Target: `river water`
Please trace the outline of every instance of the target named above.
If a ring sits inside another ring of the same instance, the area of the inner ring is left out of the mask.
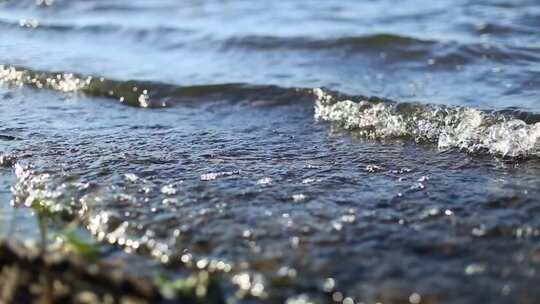
[[[536,303],[540,297],[540,155],[540,5],[535,1],[239,1],[48,1],[0,1],[0,186],[2,229],[14,220],[21,235],[29,217],[20,209],[10,212],[11,205],[22,206],[38,201],[56,211],[70,213],[98,240],[163,263],[166,267],[219,269],[236,288],[227,294],[239,301],[253,302],[434,303]]]

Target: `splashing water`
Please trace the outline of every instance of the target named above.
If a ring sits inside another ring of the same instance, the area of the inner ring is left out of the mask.
[[[457,148],[471,153],[489,153],[509,157],[540,157],[540,122],[528,124],[521,120],[509,118],[503,115],[495,113],[486,113],[476,109],[461,107],[448,107],[436,105],[429,105],[398,103],[372,102],[363,100],[356,102],[349,100],[336,100],[329,94],[320,89],[314,89],[314,93],[317,97],[315,104],[315,118],[319,120],[328,121],[362,136],[373,139],[404,138],[409,138],[417,142],[433,142],[441,149]]]

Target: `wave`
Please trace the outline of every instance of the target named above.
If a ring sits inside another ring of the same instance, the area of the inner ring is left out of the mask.
[[[131,80],[127,81],[112,80],[101,77],[84,76],[71,73],[53,73],[20,68],[0,66],[0,83],[16,86],[26,85],[69,93],[79,92],[90,96],[110,98],[126,105],[145,108],[160,108],[169,107],[182,103],[222,100],[235,101],[246,101],[254,103],[271,105],[310,102],[314,104],[314,115],[317,120],[330,122],[334,125],[369,139],[390,139],[405,138],[420,143],[436,144],[440,149],[458,149],[471,153],[489,154],[512,158],[540,157],[540,114],[527,112],[512,108],[499,111],[484,111],[468,107],[456,107],[416,103],[398,102],[378,97],[352,96],[329,90],[305,88],[286,88],[273,85],[255,85],[239,83],[185,86],[156,82]]]
[[[158,82],[130,80],[122,81],[107,79],[102,77],[86,76],[72,73],[60,72],[49,72],[39,71],[18,67],[0,65],[0,84],[6,84],[12,86],[29,86],[40,89],[48,89],[66,93],[81,93],[90,96],[114,99],[125,105],[144,108],[164,108],[174,106],[175,104],[205,100],[269,101],[273,104],[282,103],[313,100],[313,95],[309,89],[286,88],[273,85],[255,85],[240,83],[232,83],[203,85],[181,86]]]
[[[151,27],[142,27],[130,26],[119,23],[93,24],[76,24],[68,22],[60,22],[42,21],[38,19],[22,19],[0,18],[0,27],[7,29],[12,29],[23,28],[21,29],[31,28],[34,32],[37,31],[48,33],[53,33],[64,34],[73,32],[76,33],[101,34],[108,33],[114,34],[115,33],[125,36],[133,37],[133,39],[138,39],[150,37],[159,37],[163,40],[165,35],[171,35],[176,37],[183,35],[193,34],[195,32],[189,29],[162,25]]]
[[[82,34],[97,35],[108,34],[113,35],[117,39],[129,40],[138,44],[142,42],[155,48],[166,50],[175,50],[189,47],[201,47],[207,49],[216,48],[220,51],[263,51],[330,52],[345,56],[364,55],[375,55],[384,57],[387,64],[396,63],[413,62],[425,68],[427,63],[431,62],[441,68],[455,69],[457,66],[472,63],[484,64],[485,60],[498,63],[510,64],[518,60],[535,62],[539,60],[537,44],[522,44],[518,46],[511,44],[489,43],[472,43],[463,41],[422,39],[417,37],[390,33],[380,33],[365,35],[330,38],[318,38],[303,36],[293,36],[289,37],[268,35],[236,35],[229,37],[224,37],[209,35],[202,35],[194,29],[162,25],[153,27],[143,27],[131,26],[120,23],[98,24],[76,24],[72,22],[59,22],[43,21],[32,19],[24,20],[2,17],[0,21],[0,27],[7,29],[18,29],[26,31],[30,28],[34,32],[45,34],[55,33],[63,35],[70,34],[78,35]]]
[[[305,50],[318,51],[339,50],[349,52],[360,52],[389,50],[399,51],[405,54],[416,52],[418,56],[429,54],[429,47],[437,42],[393,34],[382,33],[372,35],[319,39],[299,36],[291,37],[285,37],[265,35],[234,36],[226,38],[204,36],[201,40],[191,41],[192,44],[207,44],[210,39],[214,45],[220,45],[224,50],[231,49],[284,50]],[[0,17],[0,26],[7,29],[30,28],[34,31],[63,34],[70,33],[86,33],[91,34],[116,33],[138,40],[145,37],[160,37],[162,41],[169,41],[168,48],[173,48],[179,45],[177,41],[185,35],[194,34],[195,30],[161,25],[156,27],[135,27],[120,23],[98,24],[75,24],[71,22],[59,22],[43,21],[36,19],[17,19]]]
[[[467,43],[459,41],[446,41],[432,40],[387,33],[380,33],[363,36],[355,36],[325,39],[326,38],[317,39],[309,37],[286,37],[253,35],[241,37],[233,37],[221,42],[225,50],[232,49],[253,49],[258,51],[279,50],[312,51],[334,51],[349,55],[374,53],[378,55],[383,54],[391,61],[395,60],[400,63],[407,61],[412,61],[424,64],[429,60],[437,61],[438,66],[447,66],[453,68],[457,65],[474,62],[487,59],[497,63],[513,62],[517,59],[528,61],[535,61],[540,60],[537,54],[538,46],[530,45],[518,47],[514,45],[503,45],[484,43]]]
[[[467,107],[452,107],[437,105],[428,105],[413,103],[400,103],[378,102],[363,100],[357,102],[350,100],[339,100],[320,89],[315,89],[314,93],[317,97],[315,105],[315,118],[319,120],[328,121],[363,137],[374,139],[401,138],[411,139],[419,143],[434,143],[441,149],[459,149],[471,153],[490,154],[513,158],[540,157],[540,123],[537,115],[528,115],[531,123],[506,115],[509,112],[487,112]]]
[[[337,49],[359,50],[387,48],[392,47],[405,47],[417,45],[431,45],[436,42],[403,36],[391,34],[373,34],[375,35],[345,37],[329,39],[316,39],[305,37],[288,37],[266,36],[257,36],[257,35],[241,37],[233,37],[226,41],[225,46],[251,48],[266,50],[271,49],[299,49],[314,50]]]

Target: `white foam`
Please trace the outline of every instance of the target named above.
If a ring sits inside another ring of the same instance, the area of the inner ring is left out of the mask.
[[[21,87],[24,85],[30,85],[40,89],[45,88],[67,93],[77,92],[86,89],[92,80],[92,77],[80,78],[71,73],[63,73],[47,75],[43,74],[35,73],[23,70],[17,70],[16,68],[2,65],[0,65],[0,84],[5,84],[11,86]]]
[[[313,89],[316,97],[315,108],[315,116],[317,120],[329,121],[345,129],[350,130],[363,137],[374,139],[399,138],[409,138],[419,142],[431,142],[437,144],[440,149],[450,149],[455,148],[472,153],[488,153],[508,157],[521,157],[540,156],[540,123],[528,124],[521,120],[512,118],[499,114],[486,113],[476,109],[464,107],[449,107],[433,105],[407,104],[363,101],[355,102],[348,100],[336,100],[329,94],[320,89]]]

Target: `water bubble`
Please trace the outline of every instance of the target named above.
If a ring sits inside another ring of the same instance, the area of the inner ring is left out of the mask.
[[[416,183],[412,185],[409,189],[415,191],[421,190],[425,189],[425,185],[424,184],[419,182],[420,183]]]
[[[314,304],[307,295],[303,294],[300,295],[288,298],[285,302],[285,304]]]
[[[412,293],[409,297],[409,302],[412,304],[417,304],[421,303],[422,298],[420,294],[415,292],[416,293]]]
[[[168,195],[172,195],[176,194],[177,190],[176,189],[173,185],[166,185],[161,188],[161,193]]]
[[[291,245],[293,248],[297,248],[298,247],[300,242],[300,238],[296,236],[294,236],[293,238],[292,236],[290,243],[291,241]]]
[[[376,165],[371,164],[366,166],[366,171],[372,173],[376,172],[384,170],[383,169],[383,167]]]
[[[350,297],[345,297],[347,298],[343,299],[342,303],[345,304],[354,304],[354,300]]]
[[[473,228],[471,232],[473,236],[481,237],[485,235],[486,235],[486,228],[483,226],[479,226],[481,227],[477,227]]]
[[[419,182],[424,182],[429,180],[429,177],[427,176],[423,176],[419,178],[418,181]]]
[[[294,202],[299,202],[304,201],[307,197],[303,194],[294,194],[292,197]]]
[[[29,28],[35,28],[39,26],[39,22],[35,19],[22,19],[19,21],[19,25],[22,27]]]
[[[240,174],[240,171],[227,171],[223,172],[218,172],[202,174],[200,177],[200,180],[203,181],[209,181],[214,180],[220,177],[225,177],[229,176],[238,175]]]
[[[328,278],[324,281],[323,286],[323,290],[326,292],[331,292],[335,287],[335,280],[332,278]]]
[[[486,268],[485,265],[479,264],[470,264],[464,269],[465,274],[470,275],[480,274],[484,272]]]
[[[313,183],[319,181],[319,180],[311,178],[307,178],[302,180],[302,184],[308,184]]]
[[[257,182],[258,185],[268,185],[272,183],[274,181],[269,177],[266,177],[259,179]]]
[[[332,297],[333,301],[337,302],[341,302],[343,299],[343,294],[340,292],[334,292],[332,295]]]
[[[297,276],[297,271],[293,268],[286,266],[282,266],[278,271],[278,275],[282,277],[286,277],[293,278]]]

